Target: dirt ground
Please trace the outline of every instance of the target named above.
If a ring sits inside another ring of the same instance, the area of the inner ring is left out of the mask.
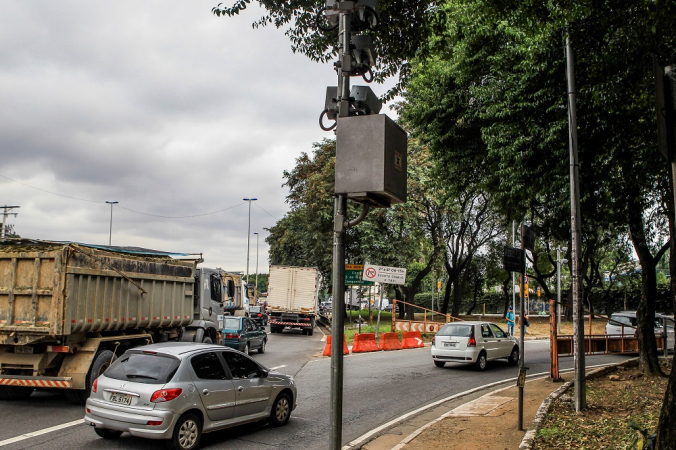
[[[406,445],[406,450],[423,450],[453,448],[467,450],[511,450],[518,449],[526,431],[518,431],[518,388],[514,386],[493,394],[493,396],[504,397],[506,401],[494,410],[484,415],[452,416],[444,419],[429,428],[423,433]],[[547,378],[527,382],[524,391],[524,409],[523,422],[525,430],[529,427],[535,415],[543,400],[552,392],[561,386],[562,382],[554,383]],[[567,374],[564,381],[569,381],[571,375]]]
[[[587,380],[587,409],[579,414],[575,413],[570,391],[554,403],[536,439],[534,448],[538,450],[569,449],[629,449],[639,434],[628,425],[634,423],[650,432],[655,432],[668,380],[666,377],[644,377],[635,365],[629,368],[620,368],[599,378]],[[670,372],[664,367],[666,374]]]

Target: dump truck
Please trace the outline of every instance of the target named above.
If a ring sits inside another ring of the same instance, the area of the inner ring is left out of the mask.
[[[317,268],[311,267],[277,266],[269,266],[268,294],[267,298],[270,329],[271,333],[278,333],[283,331],[285,327],[301,329],[304,335],[312,336],[318,312],[318,293],[320,277]]]
[[[68,399],[76,403],[83,403],[89,395],[91,384],[117,357],[130,348],[155,342],[176,341],[219,343],[224,299],[234,294],[234,282],[224,279],[224,271],[219,269],[197,268],[202,259],[193,255],[175,254],[139,248],[98,246],[68,242],[57,242],[22,239],[0,240],[0,401],[26,398],[37,388],[63,389]],[[180,255],[189,259],[176,259]]]

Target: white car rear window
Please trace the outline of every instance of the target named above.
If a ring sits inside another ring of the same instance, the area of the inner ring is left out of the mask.
[[[443,336],[450,336],[469,337],[472,335],[473,325],[449,324],[445,324],[436,335]]]

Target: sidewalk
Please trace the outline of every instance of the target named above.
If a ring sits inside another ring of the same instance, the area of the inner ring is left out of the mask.
[[[510,382],[504,388],[488,388],[457,399],[448,401],[392,427],[361,447],[364,450],[429,450],[453,448],[468,450],[502,449],[517,450],[526,432],[518,430],[518,389],[515,382]],[[527,381],[524,390],[524,403],[523,426],[526,430],[530,427],[538,409],[547,396],[560,387],[564,382],[553,382],[547,377]],[[565,381],[570,381],[573,376],[571,372],[562,376]]]

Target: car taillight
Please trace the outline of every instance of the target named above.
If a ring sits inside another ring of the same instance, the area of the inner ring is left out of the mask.
[[[95,393],[97,392],[98,382],[98,378],[96,378],[92,384],[91,389],[92,392]]]
[[[237,339],[241,336],[239,334],[233,333],[226,333],[225,337],[231,339]]]
[[[147,425],[152,426],[157,426],[162,425],[163,421],[147,421]]]
[[[260,313],[256,316],[261,317],[262,317],[262,313],[261,315]]]
[[[474,337],[470,337],[468,340],[467,347],[476,347],[476,341]]]
[[[155,391],[152,395],[150,401],[153,403],[157,403],[170,401],[176,398],[182,394],[182,389],[178,388],[173,389],[166,389]]]

